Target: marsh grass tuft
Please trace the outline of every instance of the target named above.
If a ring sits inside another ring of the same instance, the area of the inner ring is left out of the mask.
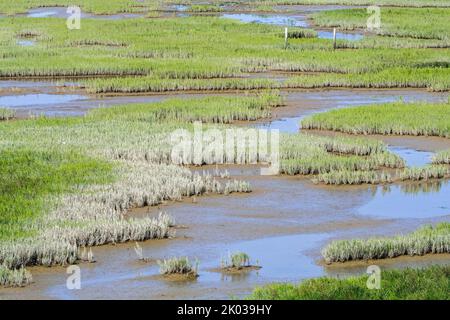
[[[190,277],[198,277],[198,273],[199,263],[197,259],[193,264],[188,257],[181,257],[179,258],[175,257],[165,260],[158,260],[157,262],[160,268],[160,274],[165,276],[176,275],[182,275]]]
[[[438,224],[434,227],[430,225],[425,226],[410,234],[402,236],[398,236],[390,238],[371,238],[364,240],[347,240],[333,241],[322,250],[322,255],[327,263],[352,261],[353,260],[383,259],[388,258],[392,258],[404,255],[412,256],[429,254],[450,253],[450,223],[445,222]]]
[[[0,121],[5,120],[9,120],[15,118],[16,114],[16,112],[10,108],[0,107]]]
[[[335,171],[327,173],[320,174],[313,178],[313,182],[317,183],[321,182],[326,184],[339,185],[350,184],[348,185],[359,184],[376,184],[391,183],[393,180],[390,174],[383,172],[379,173],[374,171],[351,171],[345,170],[343,171]]]
[[[334,110],[314,115],[303,120],[302,127],[308,129],[331,130],[354,134],[375,134],[392,135],[438,136],[450,138],[450,103],[435,104],[427,103],[411,103],[397,102],[384,104],[354,107]]]
[[[446,150],[444,150],[437,153],[433,156],[432,161],[433,164],[450,164],[450,149]]]
[[[221,268],[224,269],[228,269],[232,268],[240,270],[240,269],[251,266],[250,265],[250,259],[249,255],[243,252],[238,251],[238,252],[229,253],[229,254],[227,259],[223,259],[221,263]]]
[[[450,266],[433,266],[422,269],[384,270],[382,273],[380,290],[371,290],[367,288],[368,275],[339,279],[325,277],[307,280],[299,284],[279,283],[281,284],[272,284],[259,288],[255,289],[253,293],[248,299],[253,300],[448,300],[449,296],[450,278]]]
[[[428,165],[430,166],[420,167],[406,168],[401,172],[400,177],[401,180],[411,180],[416,181],[420,180],[439,179],[446,177],[450,174],[450,167],[446,165]]]
[[[31,273],[22,267],[18,269],[10,269],[4,266],[0,265],[0,287],[22,287],[28,285],[32,282],[32,277]]]

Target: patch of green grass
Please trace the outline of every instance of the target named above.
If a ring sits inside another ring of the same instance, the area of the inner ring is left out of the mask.
[[[438,152],[434,155],[432,159],[433,164],[450,164],[450,149],[449,149]]]
[[[406,37],[422,39],[429,39],[448,40],[450,37],[449,23],[450,15],[450,9],[436,8],[381,8],[381,28],[375,33],[382,35],[400,37]],[[351,9],[328,11],[322,11],[313,15],[314,22],[322,27],[337,27],[345,30],[366,29],[368,18],[374,13],[368,13],[366,8],[362,9]]]
[[[128,0],[111,0],[107,1],[99,0],[79,0],[75,1],[67,0],[18,0],[11,2],[0,2],[0,12],[2,13],[11,14],[24,13],[28,10],[33,8],[58,6],[59,7],[67,7],[77,5],[81,7],[83,11],[99,14],[132,13],[137,12],[142,12],[148,3],[144,1],[144,2],[140,4],[134,1]],[[148,4],[151,4],[150,0]]]
[[[279,86],[276,81],[269,79],[242,79],[238,78],[234,79],[156,79],[152,77],[135,77],[131,78],[95,79],[86,81],[86,86],[89,93],[126,93],[159,92],[184,91],[215,91],[238,90],[246,90],[263,89],[278,88]]]
[[[433,104],[427,103],[409,103],[397,102],[393,103],[346,108],[317,114],[303,120],[302,127],[308,129],[331,130],[355,134],[416,135],[438,136],[450,138],[450,103]]]
[[[434,179],[440,179],[446,177],[450,174],[450,168],[445,165],[431,165],[423,167],[417,167],[407,168],[401,172],[400,177],[401,180],[410,180],[414,181]]]
[[[338,74],[334,73],[309,76],[305,75],[292,77],[283,83],[283,87],[292,88],[322,88],[326,87],[337,88],[341,87],[346,88],[425,88],[431,91],[448,91],[450,88],[450,68],[430,68],[426,67],[417,69],[405,68],[391,68],[383,70],[379,72],[356,74]]]
[[[392,182],[392,178],[390,174],[384,172],[380,173],[373,171],[358,171],[342,170],[340,171],[334,171],[317,175],[313,180],[313,181],[317,183],[321,182],[327,184],[341,185],[348,184],[346,185],[361,184],[375,184],[388,183]]]
[[[322,250],[322,255],[327,263],[374,259],[392,258],[404,255],[408,255],[412,256],[417,255],[444,253],[450,253],[450,223],[443,222],[434,227],[430,226],[425,226],[410,234],[388,238],[371,238],[363,240],[341,240],[332,242]]]
[[[436,266],[423,269],[388,270],[381,273],[381,290],[369,290],[367,287],[368,276],[353,277],[345,279],[322,278],[307,280],[299,284],[273,284],[263,287],[255,289],[249,300],[446,300],[450,299],[449,289],[450,287],[450,266],[441,267]]]
[[[187,10],[187,11],[200,13],[211,12],[220,12],[224,9],[217,5],[207,4],[197,4],[195,5],[191,5]]]
[[[35,219],[39,217],[52,207],[48,198],[66,193],[73,192],[76,187],[80,185],[105,183],[111,181],[112,165],[106,162],[84,156],[75,152],[45,151],[38,151],[27,148],[16,147],[12,148],[0,149],[0,165],[2,169],[0,173],[0,240],[15,239],[33,235],[34,231],[33,223]]]

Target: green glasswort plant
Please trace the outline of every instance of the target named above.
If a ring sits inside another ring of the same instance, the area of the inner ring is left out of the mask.
[[[227,258],[222,260],[221,264],[221,268],[224,269],[237,269],[239,270],[246,267],[250,267],[250,259],[249,255],[243,252],[238,251],[238,252],[229,253]]]
[[[4,266],[0,265],[0,286],[7,287],[22,287],[27,285],[32,282],[32,277],[30,273],[25,269],[23,267],[19,269],[10,269]]]
[[[450,266],[434,266],[422,269],[387,270],[383,271],[381,279],[381,290],[369,290],[367,287],[368,275],[339,279],[327,277],[307,280],[299,284],[279,283],[281,284],[272,284],[259,288],[255,289],[253,293],[248,299],[253,300],[428,300],[448,300],[449,296],[450,276]]]
[[[170,275],[174,274],[194,276],[197,277],[198,275],[198,269],[199,263],[197,259],[194,264],[186,257],[182,257],[178,258],[174,257],[166,260],[158,260],[157,262],[160,268],[160,274],[165,275]]]
[[[429,226],[425,226],[410,234],[402,236],[398,236],[390,238],[371,238],[364,240],[347,240],[333,241],[322,250],[322,255],[327,263],[374,259],[392,258],[404,255],[411,255],[409,256],[442,253],[450,253],[450,223],[439,223],[435,227]]]
[[[408,103],[398,102],[385,104],[354,107],[330,111],[314,115],[302,121],[302,127],[308,129],[331,130],[354,134],[376,134],[415,135],[438,136],[450,138],[450,103],[433,104],[427,103]]]

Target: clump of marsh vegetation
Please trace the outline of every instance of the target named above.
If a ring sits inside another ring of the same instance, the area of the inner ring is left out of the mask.
[[[432,161],[433,164],[450,164],[450,149],[446,150],[444,150],[437,153],[433,156]]]
[[[272,284],[259,288],[255,289],[253,293],[248,299],[255,300],[411,300],[448,300],[448,289],[450,285],[450,266],[433,266],[422,269],[384,270],[381,279],[381,285],[379,290],[371,290],[367,288],[368,275],[340,279],[325,277],[307,280],[299,284],[291,284],[287,283],[279,284]]]
[[[333,241],[322,250],[322,255],[327,263],[352,261],[357,260],[379,259],[392,258],[404,255],[412,256],[429,254],[450,253],[450,223],[445,222],[438,224],[434,227],[430,225],[425,226],[410,234],[388,238],[371,238],[364,240],[347,240]]]
[[[282,135],[281,140],[280,152],[281,154],[281,172],[290,175],[302,175],[331,174],[318,178],[324,181],[331,180],[335,173],[337,181],[349,176],[346,172],[357,171],[372,171],[377,170],[383,167],[394,168],[403,168],[405,164],[403,159],[396,155],[387,151],[385,145],[377,141],[361,138],[354,139],[346,137],[324,137],[302,133],[295,135]],[[368,181],[381,180],[372,176],[367,173],[354,173],[349,179],[357,181],[358,177]]]
[[[310,38],[316,38],[317,36],[317,32],[313,30],[307,29],[302,29],[298,28],[300,29],[289,30],[288,33],[288,38],[291,39]]]
[[[0,121],[5,120],[9,120],[15,118],[16,114],[14,110],[10,109],[11,108],[0,107]]]
[[[175,275],[182,276],[188,278],[198,278],[198,273],[199,263],[197,259],[194,263],[190,261],[188,257],[175,257],[170,259],[162,260],[158,260],[157,262],[160,268],[160,274],[164,276],[171,276]]]
[[[393,174],[383,171],[379,172],[375,171],[371,171],[335,170],[317,175],[312,178],[313,182],[338,185],[353,184],[389,184],[398,181],[425,181],[435,179],[440,179],[448,177],[450,174],[450,168],[445,165],[429,165],[424,167],[418,167],[406,168],[402,170],[398,170]]]
[[[303,120],[302,127],[306,129],[332,130],[355,134],[381,134],[439,136],[449,138],[450,136],[449,128],[450,120],[450,104],[410,103],[396,102],[398,103],[392,103],[339,109],[317,114]]]
[[[289,78],[278,87],[289,88],[322,88],[326,87],[345,88],[425,88],[431,91],[440,92],[444,92],[450,90],[450,72],[448,68],[436,68],[426,67],[418,69],[402,67],[395,67],[369,73],[349,73],[343,74],[333,73],[321,74],[312,76],[306,75],[301,75]]]
[[[196,4],[188,7],[186,11],[198,13],[218,12],[224,11],[223,10],[223,8],[218,5],[200,4]]]
[[[28,285],[32,282],[32,276],[30,272],[23,268],[15,269],[10,269],[0,264],[0,286],[5,287],[22,287]]]
[[[400,180],[414,180],[412,181],[435,179],[440,179],[446,177],[450,174],[450,168],[445,165],[431,165],[417,168],[415,167],[411,168],[407,168],[402,171],[400,175]]]
[[[313,182],[317,183],[321,182],[326,184],[341,185],[347,184],[351,185],[356,184],[376,184],[391,183],[393,180],[390,174],[385,172],[380,173],[372,171],[354,171],[344,170],[342,171],[335,171],[327,173],[319,174],[313,178]]]
[[[251,265],[250,259],[250,255],[240,251],[235,252],[230,252],[227,258],[222,258],[220,270],[223,272],[238,272],[257,269],[260,269],[260,267]]]

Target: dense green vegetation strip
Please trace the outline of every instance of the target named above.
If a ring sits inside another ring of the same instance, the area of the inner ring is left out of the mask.
[[[112,165],[103,160],[94,159],[72,151],[67,152],[54,150],[36,151],[31,148],[15,147],[0,149],[0,240],[15,239],[32,235],[35,231],[34,219],[41,216],[52,207],[49,201],[56,196],[75,191],[76,187],[81,185],[107,183],[112,181]]]
[[[398,102],[393,103],[355,107],[333,110],[324,113],[316,114],[302,121],[302,128],[309,129],[332,130],[355,134],[373,134],[420,135],[450,137],[450,103],[433,104],[425,103],[408,103]]]
[[[446,300],[450,299],[450,266],[445,266],[441,267],[436,266],[425,269],[416,269],[394,270],[382,271],[381,276],[381,290],[371,290],[367,288],[367,284],[368,276],[353,277],[346,279],[322,278],[307,280],[298,285],[294,284],[273,284],[256,289],[248,299],[271,300],[410,300]]]
[[[392,258],[404,255],[414,256],[415,255],[423,255],[431,253],[450,253],[450,223],[439,223],[435,227],[429,226],[423,227],[412,233],[407,235],[388,238],[373,238],[362,240],[346,240],[334,241],[327,246],[322,251],[322,255],[327,263],[357,260],[379,259]]]

